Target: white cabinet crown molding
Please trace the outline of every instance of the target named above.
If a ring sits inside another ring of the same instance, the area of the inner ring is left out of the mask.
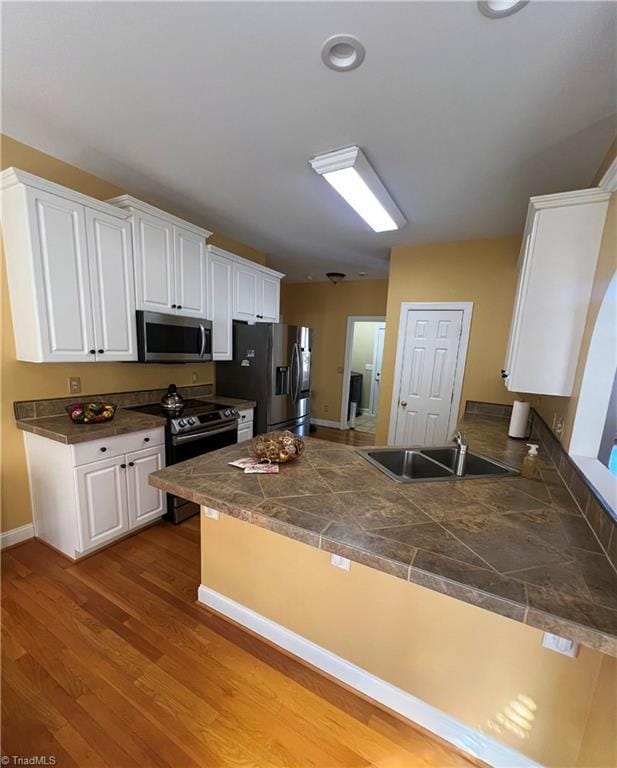
[[[613,192],[617,191],[617,156],[611,164],[603,176],[599,183],[600,188],[609,192]]]
[[[207,239],[212,235],[211,231],[193,224],[185,220],[127,194],[108,199],[107,203],[122,210],[127,211],[129,216],[134,212],[146,213],[156,217],[165,219],[175,225],[184,228],[189,229]]]
[[[578,205],[586,203],[594,203],[608,201],[610,197],[610,192],[605,189],[597,188],[589,188],[591,189],[578,190],[566,192],[531,197],[529,203],[529,209],[530,211],[556,207],[562,207],[570,205]]]
[[[245,266],[249,265],[257,271],[261,272],[275,278],[280,279],[284,278],[285,274],[272,269],[266,266],[245,258],[214,245],[207,245],[208,252],[214,255],[229,259],[234,262],[245,265]]]
[[[69,188],[42,178],[14,167],[10,167],[0,173],[0,190],[4,192],[17,185],[22,184],[58,196],[75,203],[120,219],[126,219],[130,216],[129,212],[108,203],[78,192]]]

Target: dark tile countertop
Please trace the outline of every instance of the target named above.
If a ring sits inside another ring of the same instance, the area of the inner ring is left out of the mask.
[[[249,453],[247,444],[230,447],[169,467],[149,476],[153,486],[297,540],[527,624],[564,636],[617,657],[617,575],[545,450],[539,450],[540,479],[530,480],[519,477],[397,484],[360,457],[353,448],[308,437],[305,452],[297,461],[281,466],[279,475],[245,475],[227,462]],[[461,424],[472,450],[519,468],[527,449],[522,441],[507,439],[507,421],[468,415]]]
[[[75,444],[164,426],[166,421],[165,417],[136,412],[119,406],[112,421],[95,424],[77,424],[71,421],[67,413],[28,418],[16,418],[16,424],[18,428],[64,444]],[[215,400],[220,403],[236,407],[241,410],[255,407],[256,403],[252,401],[216,396],[207,396],[203,400]],[[44,404],[49,403],[49,408],[54,408],[56,401],[40,401]],[[80,398],[76,398],[67,402],[77,402]],[[40,405],[37,411],[45,412]],[[116,402],[112,396],[109,402]]]

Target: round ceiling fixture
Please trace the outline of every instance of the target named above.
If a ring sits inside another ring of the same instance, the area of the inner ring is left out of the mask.
[[[335,71],[349,71],[359,67],[365,57],[365,49],[363,45],[357,38],[352,35],[344,34],[337,34],[327,39],[322,46],[321,55],[323,63],[329,68]]]
[[[335,285],[345,278],[347,276],[343,273],[337,272],[326,272],[326,277]]]
[[[478,8],[481,13],[489,18],[503,18],[514,14],[521,10],[524,6],[528,4],[529,0],[478,0]]]

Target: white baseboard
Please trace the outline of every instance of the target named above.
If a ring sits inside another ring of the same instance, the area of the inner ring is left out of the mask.
[[[327,427],[338,429],[342,429],[339,421],[327,420],[310,417],[311,424],[318,426]]]
[[[0,550],[19,543],[34,537],[34,525],[31,523],[0,533]]]
[[[268,640],[372,699],[452,744],[466,753],[496,768],[541,768],[540,764],[443,712],[403,690],[387,682],[264,616],[201,584],[198,590],[198,601]]]

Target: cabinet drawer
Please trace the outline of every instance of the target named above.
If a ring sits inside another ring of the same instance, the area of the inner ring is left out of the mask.
[[[239,443],[247,441],[252,439],[253,435],[253,423],[246,423],[239,426],[238,431],[238,435],[237,442]]]
[[[254,413],[253,409],[246,409],[244,410],[239,410],[239,420],[238,425],[240,429],[243,424],[253,423],[253,413]]]
[[[121,455],[152,446],[164,444],[164,427],[153,429],[85,442],[73,446],[74,467],[103,459]]]

